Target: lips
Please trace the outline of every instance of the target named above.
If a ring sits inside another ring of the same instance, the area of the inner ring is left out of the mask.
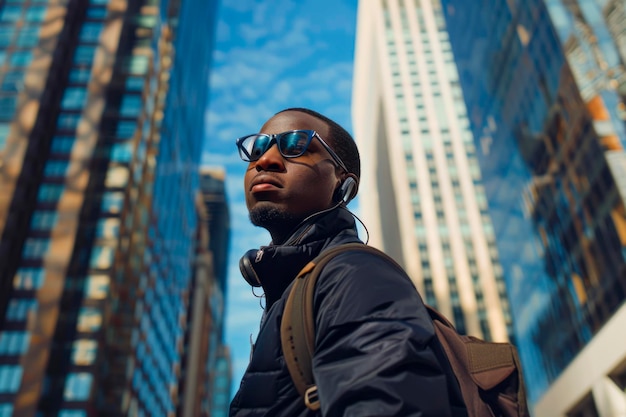
[[[283,185],[273,177],[265,175],[261,175],[253,179],[250,186],[250,192],[258,192],[269,191],[278,188],[283,188]]]

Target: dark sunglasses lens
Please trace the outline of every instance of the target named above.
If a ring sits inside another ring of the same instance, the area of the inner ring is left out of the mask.
[[[256,135],[250,137],[247,141],[245,146],[250,156],[250,161],[255,161],[259,159],[263,155],[267,149],[271,138],[265,135]]]
[[[294,132],[290,132],[282,134],[278,139],[279,143],[279,147],[282,154],[287,157],[294,157],[301,156],[306,151],[311,140],[310,133],[303,131],[298,131]]]

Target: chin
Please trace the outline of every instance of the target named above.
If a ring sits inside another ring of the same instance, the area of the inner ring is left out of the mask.
[[[258,204],[250,210],[249,213],[250,221],[256,226],[262,227],[270,231],[278,228],[279,229],[290,228],[299,223],[300,219],[285,210],[270,204]]]

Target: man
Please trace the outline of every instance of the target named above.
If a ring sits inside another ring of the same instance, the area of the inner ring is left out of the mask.
[[[246,136],[237,140],[240,156],[249,163],[244,182],[247,205],[252,223],[268,230],[273,240],[269,245],[246,253],[240,264],[244,277],[254,286],[262,286],[266,299],[265,311],[250,363],[231,406],[230,416],[263,416],[280,417],[315,416],[465,416],[455,380],[442,356],[429,316],[410,279],[381,259],[358,251],[340,254],[325,267],[317,282],[314,303],[316,333],[313,372],[321,405],[318,411],[308,410],[293,384],[282,354],[280,338],[281,319],[290,284],[302,267],[324,249],[345,243],[359,242],[355,221],[345,204],[356,195],[360,173],[359,155],[353,139],[342,127],[319,113],[307,109],[293,108],[278,112],[263,125],[260,134]]]

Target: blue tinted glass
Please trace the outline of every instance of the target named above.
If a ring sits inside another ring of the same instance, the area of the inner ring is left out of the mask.
[[[26,12],[26,21],[33,22],[42,22],[44,19],[46,8],[45,6],[31,6]]]
[[[22,366],[16,365],[0,365],[0,393],[11,393],[16,392],[19,388],[21,381],[23,370]]]
[[[271,138],[265,135],[263,136],[257,136],[253,143],[251,148],[249,151],[251,158],[256,159],[260,158],[268,148]]]
[[[17,6],[4,6],[0,12],[0,22],[15,22],[20,18],[21,14],[21,7]]]
[[[306,150],[308,146],[309,142],[309,137],[308,133],[304,132],[290,132],[279,137],[281,153],[287,156],[299,156],[303,154]]]

